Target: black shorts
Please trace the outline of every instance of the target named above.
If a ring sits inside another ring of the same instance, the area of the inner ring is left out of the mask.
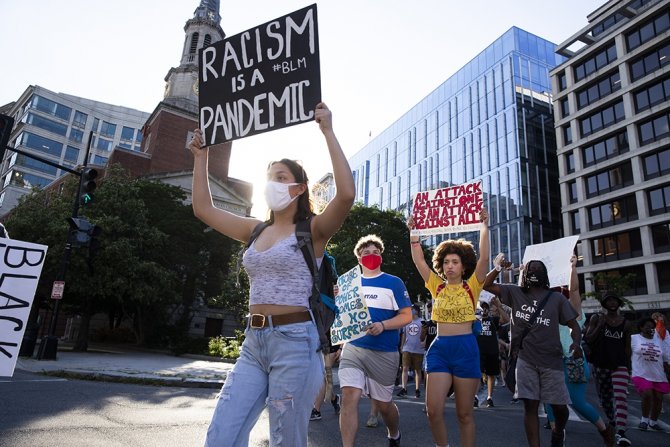
[[[497,352],[492,354],[480,352],[480,364],[481,372],[487,375],[494,376],[500,374],[500,365],[499,356]]]

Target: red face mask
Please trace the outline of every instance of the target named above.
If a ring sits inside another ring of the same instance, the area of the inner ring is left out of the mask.
[[[361,257],[361,264],[365,267],[370,270],[376,270],[382,263],[382,257],[377,254],[368,254],[370,255],[365,255]]]

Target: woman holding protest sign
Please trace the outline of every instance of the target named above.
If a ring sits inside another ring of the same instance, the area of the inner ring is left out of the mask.
[[[265,194],[270,213],[268,224],[243,254],[243,263],[250,279],[249,306],[250,316],[239,358],[222,387],[207,435],[205,446],[248,446],[250,432],[266,405],[269,411],[271,446],[307,446],[309,414],[324,377],[323,362],[319,347],[319,336],[309,304],[313,281],[301,250],[297,249],[296,222],[309,220],[314,254],[319,264],[322,260],[326,243],[342,224],[353,204],[355,188],[350,168],[333,130],[331,111],[321,102],[315,108],[315,118],[325,138],[332,164],[336,193],[321,214],[315,215],[312,210],[309,194],[307,174],[297,162],[285,159],[269,164]],[[193,213],[205,223],[222,234],[244,243],[248,242],[261,220],[237,215],[214,207],[208,181],[208,148],[204,146],[201,130],[196,130],[189,147],[194,157],[193,186]]]
[[[475,445],[475,424],[473,414],[473,400],[481,380],[480,359],[476,336],[473,331],[476,304],[488,271],[489,247],[488,213],[484,208],[479,212],[480,224],[479,260],[471,243],[462,239],[442,241],[436,248],[432,259],[433,269],[426,262],[418,236],[410,236],[412,259],[434,301],[431,319],[437,322],[437,336],[427,351],[425,360],[427,376],[426,381],[426,404],[429,424],[437,446],[448,446],[448,437],[444,417],[444,406],[447,395],[453,384],[456,402],[456,408],[462,445],[471,447]],[[410,217],[407,224],[411,231],[414,227],[414,220]]]

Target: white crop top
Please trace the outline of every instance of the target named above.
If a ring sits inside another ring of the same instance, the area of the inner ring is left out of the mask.
[[[312,281],[310,273],[301,250],[297,246],[297,239],[294,233],[286,238],[277,242],[267,250],[259,253],[255,248],[255,241],[245,252],[243,258],[243,264],[250,280],[250,305],[263,304],[302,306],[309,308],[309,299],[312,288]],[[317,265],[320,265],[323,258],[317,258]]]

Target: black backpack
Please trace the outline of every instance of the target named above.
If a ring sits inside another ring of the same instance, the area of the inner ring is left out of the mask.
[[[309,305],[316,323],[320,339],[320,345],[318,350],[328,354],[330,347],[330,329],[334,321],[337,311],[334,298],[335,294],[333,289],[338,277],[336,270],[334,258],[325,252],[320,268],[318,269],[312,243],[311,226],[311,218],[297,222],[295,233],[299,247],[312,276],[313,282],[312,292],[309,301]],[[249,240],[238,256],[238,272],[244,252],[270,223],[266,221],[257,225],[252,232]]]

